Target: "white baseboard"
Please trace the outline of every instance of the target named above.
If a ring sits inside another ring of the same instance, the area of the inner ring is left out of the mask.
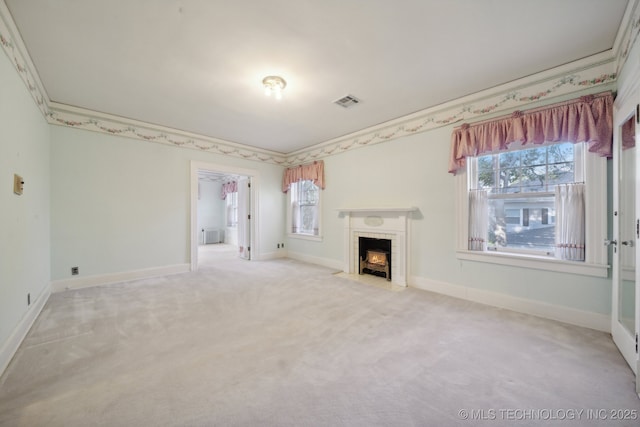
[[[67,290],[76,289],[122,282],[139,279],[149,278],[167,275],[183,273],[190,271],[190,264],[175,264],[177,265],[166,266],[108,274],[57,280],[51,283],[51,292],[59,292]]]
[[[287,251],[282,250],[274,252],[262,253],[261,253],[257,260],[267,260],[285,258],[287,257]]]
[[[2,346],[0,349],[0,377],[8,366],[16,352],[43,308],[51,294],[51,290],[48,284],[29,308],[8,339]]]
[[[590,312],[507,295],[490,291],[466,287],[419,277],[413,275],[410,279],[409,286],[483,304],[541,317],[579,326],[611,333],[611,321],[610,316],[598,313]]]
[[[341,271],[343,271],[344,263],[345,262],[341,261],[312,256],[293,252],[288,252],[287,257],[296,260],[309,263],[314,264]]]

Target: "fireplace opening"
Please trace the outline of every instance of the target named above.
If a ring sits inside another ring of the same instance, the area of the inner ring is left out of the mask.
[[[381,277],[385,277],[387,281],[391,281],[391,265],[391,239],[383,239],[363,237],[359,237],[359,274],[371,274]]]

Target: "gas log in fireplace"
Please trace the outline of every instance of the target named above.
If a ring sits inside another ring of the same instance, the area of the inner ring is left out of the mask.
[[[387,281],[391,281],[391,240],[387,239],[370,238],[366,237],[359,237],[359,274],[372,274],[378,276],[385,277]]]

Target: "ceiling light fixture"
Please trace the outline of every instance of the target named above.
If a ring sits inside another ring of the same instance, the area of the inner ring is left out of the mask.
[[[282,98],[282,92],[286,86],[286,81],[282,77],[278,76],[268,76],[263,79],[262,83],[263,83],[265,90],[265,95],[269,96],[273,93],[276,99],[279,100]]]

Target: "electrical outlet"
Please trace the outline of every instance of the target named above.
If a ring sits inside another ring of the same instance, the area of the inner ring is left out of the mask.
[[[16,174],[14,174],[14,193],[18,195],[22,195],[23,193],[24,183],[24,179],[20,176]]]
[[[71,274],[74,275],[78,275],[79,273],[79,267],[72,267],[71,270]]]
[[[29,307],[31,303],[30,297],[30,293],[28,293],[27,296],[27,303]]]

